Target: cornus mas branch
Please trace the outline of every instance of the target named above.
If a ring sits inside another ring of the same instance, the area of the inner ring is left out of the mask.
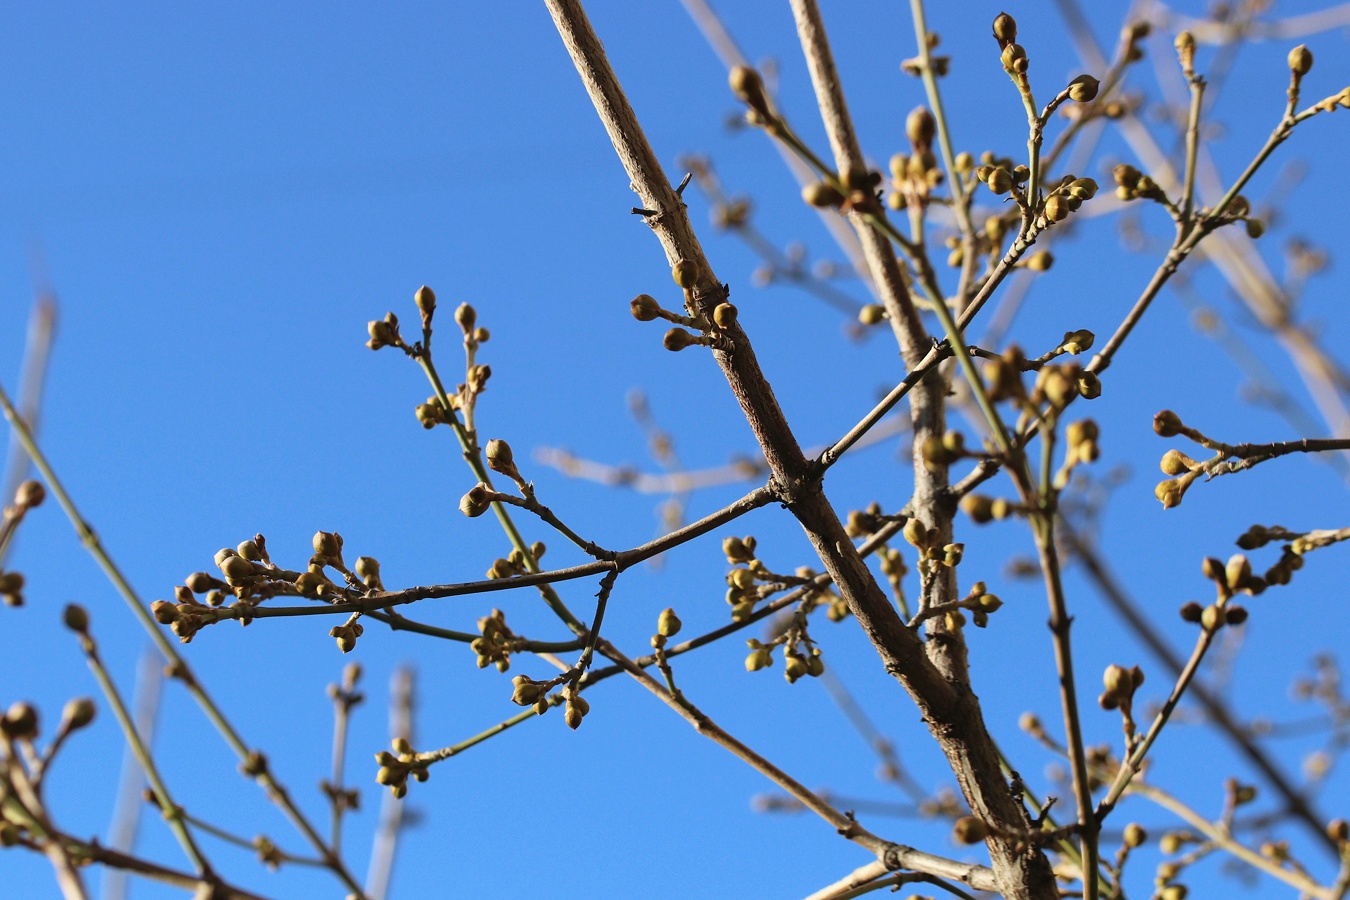
[[[712,350],[758,441],[784,502],[803,527],[839,591],[882,658],[884,666],[907,688],[943,749],[974,813],[1001,831],[1019,833],[1033,826],[1002,775],[997,750],[985,729],[976,698],[963,683],[950,681],[928,657],[921,639],[907,629],[862,560],[815,479],[757,363],[747,335],[735,321],[723,330],[724,348]],[[683,203],[668,182],[627,101],[580,4],[574,0],[546,0],[547,7],[644,208],[658,213],[644,218],[659,239],[670,263],[692,268],[697,275],[689,289],[694,314],[709,316],[725,298],[725,288],[716,280],[689,223]],[[992,836],[990,844],[999,891],[1009,898],[1058,897],[1049,866],[1043,854],[1015,853],[1012,843]]]

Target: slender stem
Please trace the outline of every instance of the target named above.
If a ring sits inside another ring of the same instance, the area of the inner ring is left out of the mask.
[[[1181,214],[1181,227],[1189,227],[1194,205],[1194,198],[1197,168],[1197,161],[1200,139],[1199,134],[1205,82],[1201,76],[1193,74],[1188,80],[1190,91],[1190,105],[1188,122],[1185,135],[1186,143],[1186,157]]]
[[[1066,734],[1070,757],[1080,832],[1085,900],[1094,900],[1098,895],[1098,835],[1100,828],[1098,820],[1094,817],[1089,773],[1077,699],[1070,638],[1071,620],[1068,614],[1057,550],[1054,543],[1053,515],[1051,511],[1034,518],[1033,528],[1051,612],[1050,627],[1052,632]]]
[[[911,0],[910,6],[920,60],[920,74],[936,125],[936,132],[953,201],[952,208],[961,231],[968,242],[973,241],[975,231],[969,215],[969,204],[964,184],[956,169],[954,153],[944,106],[932,66],[930,36],[927,27],[923,0]]]
[[[462,449],[464,457],[476,477],[491,488],[492,484],[491,474],[484,463],[475,438],[466,428],[453,409],[449,396],[432,361],[429,350],[425,350],[416,359],[429,380]],[[534,574],[541,571],[529,544],[520,533],[510,515],[502,503],[493,501],[492,508],[513,547],[523,555],[527,569]],[[540,592],[546,603],[563,622],[575,633],[581,635],[585,630],[585,625],[573,615],[550,585],[546,583],[540,585]]]
[[[842,836],[877,854],[878,858],[891,868],[904,868],[936,875],[965,883],[978,890],[998,890],[993,871],[986,867],[961,863],[888,842],[867,831],[852,818],[836,810],[785,772],[728,733],[682,696],[677,698],[642,668],[605,642],[601,650],[644,687],[664,702],[703,735],[744,761],[828,823]]]
[[[184,823],[182,810],[174,801],[161,777],[148,749],[142,740],[127,708],[103,664],[94,641],[87,633],[81,633],[80,642],[88,663],[117,720],[129,747],[135,755],[145,775],[166,822],[196,870],[205,880],[212,877],[212,869]]]
[[[239,759],[247,763],[254,754],[193,674],[191,669],[154,620],[139,596],[105,549],[91,526],[81,515],[26,425],[16,412],[6,392],[0,386],[0,408],[85,546],[169,663],[176,675]],[[330,852],[319,833],[295,804],[284,787],[267,768],[254,776],[266,793],[325,860],[328,866],[350,891],[362,898],[361,888],[340,858]]]

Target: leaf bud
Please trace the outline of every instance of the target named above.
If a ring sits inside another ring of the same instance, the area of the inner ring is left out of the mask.
[[[657,300],[646,293],[637,295],[630,303],[630,310],[633,317],[639,321],[652,321],[658,318],[661,308]]]
[[[675,613],[673,609],[668,607],[659,614],[657,627],[658,633],[664,637],[672,637],[679,633],[682,626],[682,622]]]
[[[1292,74],[1299,79],[1309,72],[1313,64],[1313,56],[1306,46],[1302,44],[1289,51],[1287,62]]]
[[[480,482],[463,495],[459,504],[460,511],[468,517],[478,517],[487,511],[491,505],[488,486]]]

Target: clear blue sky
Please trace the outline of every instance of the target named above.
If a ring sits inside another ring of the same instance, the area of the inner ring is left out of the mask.
[[[565,446],[590,459],[652,467],[624,396],[640,387],[690,467],[716,466],[755,444],[708,356],[660,349],[661,328],[632,321],[627,301],[642,291],[676,302],[659,245],[629,212],[634,197],[541,4],[141,4],[8,7],[0,42],[0,379],[15,388],[37,254],[61,305],[40,439],[81,507],[146,600],[164,597],[217,550],[263,531],[279,563],[303,566],[316,528],[342,532],[350,555],[378,556],[389,587],[475,579],[508,547],[489,519],[465,520],[455,503],[473,481],[447,431],[423,432],[412,413],[429,391],[414,364],[363,348],[366,321],[392,309],[411,322],[416,287],[433,285],[445,310],[469,300],[493,335],[482,354],[495,373],[478,415],[482,436],[508,438],[524,462],[534,447]],[[796,896],[811,892],[868,860],[813,817],[756,815],[749,798],[770,786],[634,685],[615,679],[592,695],[592,714],[575,734],[554,713],[440,765],[409,795],[421,821],[405,834],[392,896]],[[1167,406],[1226,441],[1295,438],[1282,419],[1239,398],[1243,376],[1168,294],[1121,355],[1092,411],[1103,424],[1101,471],[1127,467],[1100,526],[1113,565],[1176,647],[1194,639],[1174,611],[1186,599],[1208,600],[1199,559],[1233,552],[1232,540],[1254,521],[1299,529],[1344,527],[1345,485],[1328,465],[1297,457],[1199,487],[1165,515],[1151,495],[1165,443],[1149,430],[1151,413]],[[721,127],[733,104],[722,69],[678,4],[606,2],[589,3],[594,23],[672,181],[680,152],[709,152],[730,190],[755,196],[759,224],[775,242],[805,241],[814,257],[839,258],[764,137]],[[188,659],[316,821],[327,822],[317,782],[327,776],[332,716],[324,691],[345,662],[326,633],[335,620],[310,618],[213,627],[186,648]],[[706,248],[804,445],[839,437],[903,374],[888,340],[848,341],[839,314],[788,287],[752,288],[753,255],[733,239],[702,226]],[[52,504],[25,523],[10,563],[29,577],[28,606],[1,610],[0,700],[33,699],[53,727],[65,698],[97,691],[58,615],[67,601],[83,602],[119,684],[129,692],[146,640]],[[807,784],[851,797],[901,800],[872,776],[876,762],[816,681],[787,686],[779,670],[747,676],[737,641],[682,660],[679,682],[711,716]],[[370,699],[353,724],[350,777],[365,789],[345,842],[361,873],[379,801],[370,754],[385,745],[384,689],[396,665],[417,667],[419,750],[455,743],[514,713],[508,677],[476,669],[469,649],[371,626],[355,651]],[[962,519],[963,583],[983,578],[1008,602],[988,631],[973,633],[974,682],[995,734],[1038,790],[1050,758],[1015,727],[1025,708],[1059,721],[1043,595],[1001,574],[1006,557],[1031,548],[1025,528],[1008,522],[977,533]],[[1346,646],[1342,547],[1316,553],[1290,586],[1254,600],[1228,693],[1238,711],[1293,720],[1313,711],[1288,704],[1288,685],[1315,652]],[[1057,245],[1059,262],[1032,292],[1013,336],[1038,354],[1076,327],[1109,334],[1146,282],[1158,255],[1126,253],[1105,218]],[[921,86],[896,68],[915,48],[905,3],[823,3],[863,143],[879,163],[903,147],[903,116],[923,99]],[[169,686],[154,747],[172,789],[194,815],[302,853],[303,843],[249,782],[188,698]],[[960,149],[1024,153],[1025,119],[987,32],[998,5],[979,0],[929,10],[954,70],[944,85]],[[708,538],[622,580],[605,625],[621,646],[643,653],[660,609],[673,604],[693,633],[726,621],[719,542]],[[1335,247],[1345,241],[1342,155],[1350,113],[1309,122],[1276,158],[1310,166],[1260,250],[1278,273],[1281,245],[1298,235]],[[952,784],[913,707],[852,625],[815,627],[830,666],[859,697],[923,784]],[[1225,86],[1212,136],[1223,175],[1239,173],[1282,110],[1288,40],[1243,50]],[[105,833],[122,754],[120,734],[102,702],[100,719],[67,749],[48,789],[57,820],[75,834]],[[541,497],[578,531],[610,547],[634,546],[654,534],[656,499],[574,481],[529,461]],[[786,3],[720,3],[749,57],[780,61],[782,104],[814,146],[825,147]],[[1143,664],[1146,699],[1162,699],[1168,682],[1075,573],[1068,575],[1084,694],[1091,698],[1105,663]],[[1222,744],[1180,725],[1161,741],[1153,777],[1216,816],[1225,775],[1251,776]],[[841,508],[905,502],[910,475],[892,442],[839,465],[827,486]],[[1082,70],[1049,3],[1013,4],[1043,97]],[[525,592],[419,605],[422,620],[462,630],[500,604],[517,630],[540,638],[564,636]],[[334,882],[298,868],[269,875],[239,851],[205,838],[206,847],[238,882],[272,896],[341,896]],[[783,572],[813,561],[800,531],[781,510],[765,509],[727,532],[757,534],[766,563]],[[1335,268],[1310,284],[1299,309],[1333,347],[1346,343],[1345,273]],[[1344,34],[1307,38],[1318,58],[1305,95],[1314,100],[1350,83]],[[883,836],[963,859],[983,855],[949,843],[947,825],[862,816]],[[32,853],[3,852],[0,879],[26,898],[57,896],[47,863]],[[166,830],[148,814],[138,850],[174,866],[183,861]],[[1193,268],[1195,290],[1226,314],[1236,310],[1222,281]],[[1086,701],[1089,739],[1119,742],[1119,721]],[[1282,377],[1292,368],[1237,312],[1229,317]],[[1127,150],[1110,137],[1085,173],[1102,180]],[[696,495],[690,513],[709,512],[742,492],[738,485]],[[1167,816],[1135,802],[1118,813],[1160,832]],[[1294,773],[1316,738],[1274,745]],[[1350,784],[1338,768],[1322,796],[1329,817]],[[557,566],[580,559],[529,521]],[[595,588],[576,582],[564,594],[581,611]],[[1119,22],[1102,12],[1097,39],[1113,44]],[[444,340],[440,364],[452,380],[459,365]],[[1148,233],[1166,240],[1164,216],[1149,212]],[[1133,874],[1142,897],[1156,854]],[[1156,97],[1148,62],[1132,80]],[[1325,879],[1329,864],[1314,850],[1304,861]],[[701,226],[707,205],[690,190],[690,209]],[[138,882],[133,897],[177,896]],[[547,671],[523,660],[510,674]],[[1264,880],[1252,895],[1283,892]]]

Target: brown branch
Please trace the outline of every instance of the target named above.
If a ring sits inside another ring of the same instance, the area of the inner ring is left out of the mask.
[[[961,681],[949,678],[927,657],[922,640],[907,629],[859,555],[811,471],[738,323],[722,331],[730,349],[712,351],[747,419],[769,465],[780,497],[800,522],[836,586],[878,652],[887,671],[899,679],[916,702],[928,726],[944,750],[972,809],[998,831],[1025,831],[1032,825],[1003,777],[994,743],[985,729],[977,698]],[[693,232],[682,202],[663,174],[597,38],[578,0],[545,0],[548,9],[643,206],[658,213],[643,218],[657,236],[671,265],[683,259],[698,273],[690,294],[694,314],[708,315],[725,296]],[[1059,896],[1045,855],[1019,853],[1012,843],[993,836],[989,844],[1000,891],[1010,898],[1055,897]],[[928,347],[921,340],[908,348],[916,365]],[[925,421],[925,432],[941,431],[941,422]],[[930,511],[937,506],[936,498],[924,498]],[[921,328],[913,328],[912,338],[923,334]]]

